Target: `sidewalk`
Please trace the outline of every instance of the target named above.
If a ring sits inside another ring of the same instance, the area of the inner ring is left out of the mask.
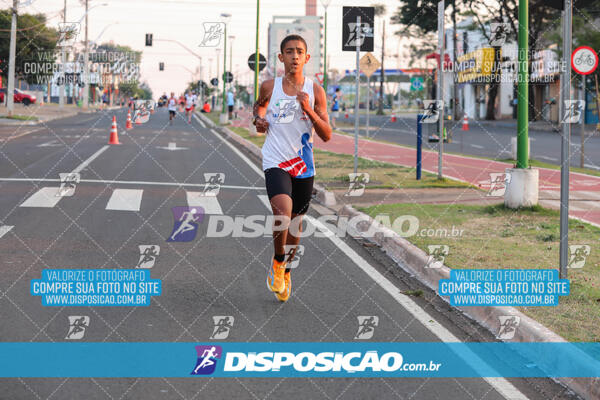
[[[443,173],[445,177],[467,182],[481,188],[490,188],[490,173],[504,173],[506,168],[513,168],[512,164],[484,159],[446,154],[443,161]],[[571,201],[569,215],[600,226],[600,177],[571,172],[570,177],[570,197]],[[416,164],[416,150],[401,146],[359,139],[359,156],[413,168]],[[558,195],[560,188],[560,170],[539,168],[539,175],[540,205],[558,210],[560,204]],[[348,154],[354,154],[354,138],[340,134],[334,133],[331,140],[325,143],[316,138],[314,146],[327,151]],[[423,150],[422,159],[423,170],[437,174],[437,152]]]

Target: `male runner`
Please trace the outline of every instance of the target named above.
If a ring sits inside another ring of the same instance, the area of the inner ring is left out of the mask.
[[[305,39],[298,35],[288,35],[280,44],[281,53],[277,56],[284,65],[285,76],[265,81],[261,84],[258,101],[254,105],[254,124],[259,132],[267,133],[262,152],[267,193],[276,220],[273,227],[274,255],[272,266],[268,271],[267,285],[280,301],[284,302],[288,300],[291,292],[291,280],[290,269],[286,267],[287,262],[293,261],[300,237],[302,215],[307,211],[311,197],[315,172],[312,147],[314,131],[325,142],[331,138],[331,129],[327,112],[326,96],[322,87],[303,75],[303,66],[310,60]],[[285,246],[292,249],[286,262]]]
[[[173,120],[176,114],[177,104],[177,100],[174,95],[174,92],[171,92],[171,97],[168,99],[167,104],[168,109],[169,113],[169,121],[171,125]]]

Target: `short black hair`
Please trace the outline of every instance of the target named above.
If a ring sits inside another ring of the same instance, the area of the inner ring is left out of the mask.
[[[303,39],[300,35],[294,34],[285,37],[282,41],[280,45],[280,49],[281,53],[283,53],[285,44],[290,41],[295,40],[301,41],[304,44],[306,52],[307,50],[307,44],[304,38]]]

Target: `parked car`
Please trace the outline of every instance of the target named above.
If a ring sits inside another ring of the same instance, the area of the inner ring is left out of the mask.
[[[22,103],[26,106],[36,103],[36,96],[27,93],[19,89],[14,89],[14,103]],[[7,90],[6,88],[0,88],[0,103],[4,103],[5,99],[5,95]]]

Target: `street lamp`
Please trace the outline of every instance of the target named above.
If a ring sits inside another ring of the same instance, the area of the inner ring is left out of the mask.
[[[222,20],[224,24],[224,39],[223,50],[224,60],[223,65],[224,63],[223,78],[223,97],[222,112],[220,116],[220,123],[222,124],[227,123],[228,117],[226,110],[226,67],[226,56],[227,28],[227,24],[231,17],[231,14],[225,13],[220,14]]]
[[[327,66],[327,9],[332,0],[321,0],[321,4],[323,5],[325,11],[324,12],[324,52],[323,63],[324,67],[323,78],[323,86],[326,94],[327,92],[328,81]]]

